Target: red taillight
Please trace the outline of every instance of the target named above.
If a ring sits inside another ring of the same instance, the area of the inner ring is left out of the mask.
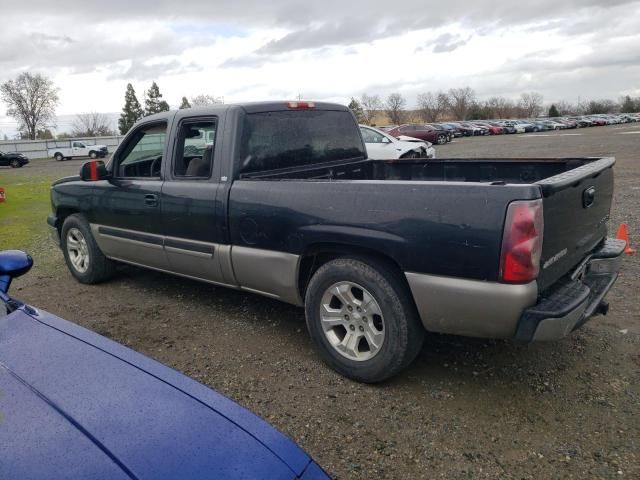
[[[300,109],[304,110],[309,109],[314,109],[315,107],[315,103],[313,102],[299,101],[290,101],[292,102],[288,102],[288,108],[291,109]]]
[[[533,280],[538,277],[543,237],[543,210],[542,199],[531,201],[515,201],[510,204],[507,211],[503,236],[502,246],[500,276],[502,281],[510,283],[525,283]]]

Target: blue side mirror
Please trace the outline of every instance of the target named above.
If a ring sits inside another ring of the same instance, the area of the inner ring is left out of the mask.
[[[31,268],[33,264],[33,259],[27,253],[17,250],[0,251],[0,292],[7,293],[12,280],[12,279],[20,276],[28,272]]]

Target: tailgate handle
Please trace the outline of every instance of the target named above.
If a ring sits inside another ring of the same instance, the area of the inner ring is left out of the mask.
[[[583,206],[584,208],[588,208],[592,206],[595,200],[595,198],[596,190],[594,186],[591,186],[583,191]]]

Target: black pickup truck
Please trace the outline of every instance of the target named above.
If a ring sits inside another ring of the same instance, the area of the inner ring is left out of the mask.
[[[613,158],[426,160],[369,161],[354,115],[346,108],[335,104],[299,102],[271,102],[180,110],[146,117],[133,127],[108,163],[93,160],[82,167],[80,176],[58,180],[51,189],[53,212],[47,219],[61,245],[70,272],[82,283],[97,283],[111,276],[118,261],[260,294],[305,307],[308,330],[323,359],[340,373],[360,381],[375,382],[388,378],[412,362],[421,347],[425,331],[526,341],[560,339],[608,307],[603,298],[616,279],[625,242],[606,238],[613,191]]]

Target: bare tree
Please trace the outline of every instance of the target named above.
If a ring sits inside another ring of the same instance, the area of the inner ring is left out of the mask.
[[[0,86],[0,95],[2,99],[8,106],[7,115],[16,118],[19,124],[19,129],[25,131],[30,139],[36,139],[38,130],[44,129],[55,121],[55,109],[58,103],[58,90],[49,78],[42,75],[26,72],[21,74],[14,80],[9,80]]]
[[[383,109],[383,103],[378,95],[371,95],[363,94],[360,102],[363,109],[363,120],[365,124],[371,125],[376,115],[379,111]]]
[[[514,103],[510,100],[503,97],[490,97],[486,102],[486,107],[490,117],[495,118],[501,119],[510,118],[515,115],[515,107]]]
[[[390,93],[385,102],[385,111],[387,115],[393,124],[398,125],[404,122],[404,118],[406,113],[404,108],[407,106],[407,102],[403,96],[399,93]]]
[[[456,120],[466,120],[470,107],[475,101],[475,91],[469,87],[465,87],[463,88],[454,88],[449,90],[448,95],[451,112]]]
[[[561,116],[570,115],[575,115],[579,113],[579,107],[576,105],[566,101],[561,101],[555,104],[559,113]]]
[[[108,117],[101,113],[91,112],[77,115],[73,123],[72,131],[72,135],[78,137],[110,136],[115,134],[115,131],[110,128],[110,122]]]
[[[417,95],[417,100],[420,116],[424,122],[437,122],[449,108],[449,100],[447,96],[444,92],[441,91],[436,93],[429,92]]]
[[[201,94],[191,98],[191,103],[190,101],[192,107],[197,107],[208,106],[218,104],[223,104],[224,102],[223,97],[216,97],[206,94]]]
[[[543,109],[543,96],[538,93],[532,92],[530,93],[523,93],[520,98],[519,105],[523,116],[530,118],[538,117]]]

